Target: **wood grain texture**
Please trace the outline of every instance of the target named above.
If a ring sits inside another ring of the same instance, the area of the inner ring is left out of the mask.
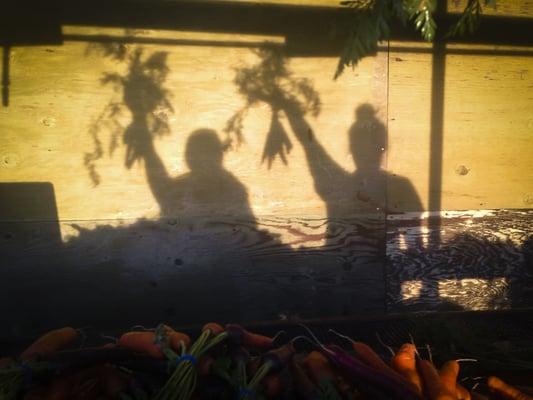
[[[442,213],[440,232],[442,244],[437,248],[431,247],[431,237],[434,232],[427,228],[427,219],[414,215],[401,217],[389,216],[387,231],[387,260],[386,277],[388,285],[387,302],[389,311],[404,311],[456,309],[478,310],[531,306],[533,302],[533,261],[532,256],[533,214],[532,210],[486,210]]]
[[[533,186],[533,161],[529,154],[533,144],[531,110],[533,110],[532,83],[533,58],[515,55],[491,55],[490,50],[505,50],[505,47],[449,45],[451,54],[446,55],[443,110],[444,114],[441,204],[443,210],[510,208],[530,208]],[[390,173],[405,176],[411,180],[422,200],[423,207],[427,210],[427,202],[429,177],[428,172],[431,124],[430,110],[432,87],[432,54],[403,51],[391,51],[389,71],[389,144],[388,166]],[[396,202],[402,203],[403,195],[390,186],[388,203],[393,207]],[[486,51],[486,55],[474,54],[479,49]],[[462,50],[463,54],[452,54],[458,50]]]
[[[131,123],[131,110],[123,105],[124,98],[121,86],[101,83],[105,74],[127,75],[128,61],[119,61],[106,55],[97,44],[68,42],[61,46],[13,48],[11,54],[11,106],[0,110],[0,126],[4,139],[0,146],[0,182],[50,181],[55,188],[59,218],[63,220],[78,220],[155,217],[160,214],[159,205],[150,192],[143,163],[136,163],[129,169],[124,167],[125,151],[121,137]],[[258,56],[254,48],[236,48],[196,46],[128,45],[123,46],[128,55],[140,49],[143,62],[155,53],[164,54],[168,74],[160,87],[166,91],[168,104],[157,108],[153,113],[165,119],[169,131],[154,140],[155,149],[171,177],[184,176],[188,171],[185,152],[187,140],[195,129],[208,128],[216,130],[221,141],[227,139],[223,131],[228,121],[246,103],[234,82],[237,69],[257,64]],[[312,177],[305,161],[305,154],[281,116],[293,145],[286,166],[278,156],[269,168],[262,157],[272,112],[266,103],[257,103],[250,108],[244,119],[243,142],[239,147],[235,141],[224,157],[224,167],[246,188],[251,209],[258,215],[287,214],[326,216],[323,203],[314,190]],[[355,169],[349,151],[348,131],[354,120],[354,111],[359,104],[374,103],[383,119],[386,100],[386,54],[362,61],[356,72],[344,75],[336,82],[332,80],[336,58],[292,58],[288,65],[295,78],[306,78],[318,93],[322,105],[318,117],[306,116],[320,142],[335,161],[347,171]],[[97,136],[104,155],[94,163],[102,182],[95,186],[84,163],[84,157],[96,150],[92,130],[99,122]],[[122,114],[111,119],[106,113],[106,106],[114,102],[122,104]],[[113,137],[118,131],[117,148],[110,154]],[[147,32],[125,32],[123,35],[143,35]],[[224,203],[216,211],[224,214]],[[134,96],[143,97],[141,88],[139,92]]]
[[[212,220],[188,219],[143,220],[130,225],[129,221],[61,222],[61,231],[66,234],[64,243],[51,240],[58,228],[51,222],[29,223],[0,223],[0,247],[2,266],[0,285],[2,334],[4,339],[26,332],[38,332],[67,323],[76,326],[122,327],[138,324],[154,325],[162,321],[173,321],[180,324],[197,323],[211,319],[223,322],[384,313],[383,243],[380,237],[372,237],[371,232],[384,232],[384,221],[358,220],[335,221],[336,230],[330,229],[329,237],[325,238],[325,227],[333,224],[323,219],[271,217],[252,222],[233,218]],[[292,237],[290,241],[282,243],[279,236]]]
[[[432,242],[423,220],[399,218],[404,212],[427,210],[431,121],[432,59],[430,44],[391,42],[392,52],[379,51],[333,82],[339,48],[328,42],[328,48],[313,53],[297,28],[265,23],[254,34],[80,27],[68,26],[63,46],[13,47],[10,54],[10,107],[0,109],[0,181],[12,183],[46,182],[55,192],[54,213],[25,212],[24,207],[43,198],[28,192],[11,218],[0,217],[0,321],[5,337],[46,330],[60,325],[118,327],[162,322],[197,323],[210,319],[225,321],[331,316],[445,308],[490,309],[530,305],[531,211],[496,211],[481,217],[454,214],[442,220],[440,248],[427,248]],[[454,45],[457,52],[446,56],[442,203],[445,209],[531,208],[533,186],[531,156],[531,56],[504,53],[507,48]],[[265,49],[288,50],[269,64],[288,71],[284,77],[259,75],[263,81],[236,79],[256,74],[266,57]],[[369,140],[370,151],[352,138],[380,131],[384,140]],[[243,109],[241,136],[224,128]],[[295,107],[291,94],[302,103]]]

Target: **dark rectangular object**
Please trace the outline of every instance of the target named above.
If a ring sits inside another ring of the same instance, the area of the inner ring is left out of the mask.
[[[19,183],[0,183],[0,222],[37,221],[58,221],[58,216],[53,185],[48,182],[23,182]]]

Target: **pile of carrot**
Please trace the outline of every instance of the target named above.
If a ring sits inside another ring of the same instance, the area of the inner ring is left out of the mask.
[[[310,331],[289,340],[280,341],[281,336],[271,337],[251,332],[236,324],[221,325],[209,322],[194,342],[189,336],[166,325],[160,325],[154,329],[127,332],[112,342],[92,347],[80,346],[80,331],[67,327],[48,332],[33,343],[16,358],[0,358],[0,400],[33,399],[57,400],[76,399],[166,400],[209,399],[269,399],[336,400],[347,399],[456,400],[485,399],[533,400],[531,389],[514,387],[495,376],[475,377],[475,384],[467,388],[462,379],[461,360],[450,360],[440,365],[422,357],[414,343],[407,343],[394,351],[390,359],[384,359],[370,346],[336,333],[334,339],[343,338],[343,346],[320,343]]]

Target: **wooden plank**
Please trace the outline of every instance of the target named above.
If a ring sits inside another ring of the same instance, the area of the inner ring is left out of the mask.
[[[407,179],[411,182],[420,200],[421,206],[403,189],[403,185],[398,186],[391,180],[388,189],[388,207],[392,212],[407,211],[419,211],[428,207],[429,175],[430,126],[431,114],[431,67],[432,55],[426,51],[431,51],[431,44],[410,43],[415,48],[421,51],[411,52],[392,50],[389,56],[389,66],[388,129],[389,133],[387,162],[389,172],[392,176]],[[391,47],[399,47],[399,43],[391,42]]]
[[[36,333],[59,324],[113,326],[143,323],[148,325],[171,319],[183,323],[216,320],[242,320],[384,312],[383,254],[385,235],[383,211],[385,188],[384,174],[361,191],[364,176],[355,174],[349,136],[357,129],[355,110],[363,104],[373,108],[371,121],[379,127],[386,118],[387,56],[384,52],[363,61],[356,71],[332,81],[337,59],[324,57],[279,58],[287,76],[278,78],[300,98],[299,87],[318,97],[316,113],[283,110],[273,119],[276,103],[256,102],[249,107],[243,121],[242,144],[236,135],[222,132],[230,120],[247,102],[235,80],[237,73],[258,65],[267,53],[259,51],[257,38],[249,35],[208,34],[209,46],[192,33],[140,31],[114,32],[90,28],[81,34],[108,34],[137,38],[171,39],[177,42],[138,45],[133,42],[67,42],[62,46],[13,48],[12,55],[11,107],[0,110],[5,141],[0,145],[0,181],[14,182],[45,181],[53,184],[60,222],[2,223],[2,292],[16,308],[3,310],[7,337],[32,329]],[[140,120],[147,122],[155,139],[140,146],[142,162],[125,167],[126,150],[121,139],[126,132],[144,132]],[[216,155],[197,128],[215,129],[219,145],[232,138],[223,163],[207,174],[192,172],[191,162],[209,166]],[[269,141],[272,163],[264,159],[266,134],[275,124],[276,133],[286,134],[291,143],[285,147],[286,165]],[[165,100],[146,112],[143,104],[161,93]],[[95,138],[101,143],[102,157],[89,158],[95,149]],[[50,236],[60,230],[62,243],[50,244]],[[100,178],[92,181],[88,165],[93,165]],[[115,136],[117,148],[111,155],[109,148]],[[158,120],[165,129],[157,131],[152,121]],[[196,148],[189,140],[203,137]],[[108,113],[117,104],[121,114]],[[104,77],[111,77],[110,85],[101,84]],[[33,220],[46,219],[44,215],[31,215]],[[35,296],[45,300],[35,306]],[[369,202],[368,191],[376,198]],[[142,297],[143,304],[132,307]]]
[[[4,301],[0,302],[0,312],[3,329],[0,340],[31,332],[37,333],[56,326],[69,325],[108,328],[129,326],[140,323],[151,326],[163,321],[186,325],[212,319],[222,322],[384,313],[384,286],[381,250],[383,245],[380,237],[372,237],[368,232],[383,232],[383,220],[375,221],[373,225],[357,220],[333,221],[337,229],[324,237],[325,219],[291,218],[271,218],[249,221],[234,218],[211,220],[194,218],[182,219],[147,220],[130,223],[123,221],[63,222],[59,224],[65,240],[63,244],[52,243],[49,239],[58,224],[53,222],[0,223],[0,254],[2,261],[0,292]],[[293,238],[283,243],[281,236]]]
[[[533,186],[533,161],[529,154],[533,138],[530,134],[533,121],[530,116],[533,106],[532,83],[533,58],[497,52],[505,52],[506,47],[448,45],[449,52],[446,56],[444,98],[444,131],[441,202],[443,210],[510,208],[530,208]],[[389,145],[388,168],[391,173],[409,178],[422,200],[423,208],[427,210],[429,154],[430,110],[432,55],[428,53],[402,51],[400,45],[392,43],[393,50],[390,55],[389,118]],[[405,196],[391,185],[389,189],[389,205],[394,210],[395,204],[405,203]],[[497,51],[494,55],[489,54],[491,49]],[[480,50],[487,54],[475,54]]]
[[[471,56],[449,55],[446,59],[446,79],[444,91],[444,113],[443,200],[443,209],[510,208],[531,208],[533,195],[533,160],[529,151],[533,145],[531,109],[533,110],[533,58],[513,56]]]
[[[119,61],[104,54],[102,45],[68,41],[62,46],[13,48],[11,54],[11,105],[0,110],[0,126],[4,139],[0,147],[0,181],[11,182],[46,181],[54,184],[59,218],[63,220],[78,220],[155,217],[160,214],[160,206],[151,193],[143,163],[134,163],[129,170],[124,164],[125,150],[121,137],[131,123],[131,109],[124,104],[123,88],[117,85],[101,83],[105,74],[117,74],[127,78],[129,60]],[[148,118],[158,117],[169,130],[154,140],[155,149],[170,177],[183,177],[187,175],[186,147],[191,133],[198,128],[216,129],[221,142],[228,138],[223,131],[231,117],[246,104],[234,81],[237,69],[257,65],[260,58],[255,48],[195,46],[133,45],[115,45],[131,56],[138,50],[142,51],[142,63],[156,53],[164,57],[166,76],[161,88],[168,102],[151,111]],[[266,136],[271,123],[271,106],[260,101],[249,108],[244,120],[243,142],[239,147],[233,136],[233,146],[224,153],[224,168],[242,185],[249,204],[247,209],[258,215],[301,215],[327,217],[324,203],[316,193],[304,150],[295,137],[282,112],[279,118],[291,143],[286,165],[276,156],[270,168],[266,159],[262,162]],[[307,122],[312,126],[316,139],[339,167],[349,172],[355,168],[349,150],[349,130],[355,119],[354,110],[361,104],[373,104],[382,120],[386,109],[386,55],[381,53],[376,57],[365,59],[354,73],[346,73],[337,81],[332,80],[336,58],[290,58],[287,67],[297,83],[309,82],[320,100],[321,107],[318,116],[306,115]],[[83,160],[95,151],[94,137],[90,135],[96,131],[103,155],[93,163],[101,180],[97,186],[91,179]],[[106,113],[114,101],[120,107],[121,116],[111,118]],[[219,214],[228,214],[227,204],[222,201],[212,211]],[[132,97],[142,96],[142,88],[131,82]],[[114,136],[118,147],[112,155],[109,151]],[[183,210],[175,210],[174,216],[181,216]]]
[[[449,309],[474,310],[529,307],[533,305],[532,241],[533,233],[533,212],[529,210],[477,210],[471,211],[441,213],[441,224],[440,228],[441,244],[440,248],[429,250],[428,245],[434,232],[428,228],[428,214],[409,214],[388,217],[387,260],[386,277],[388,284],[387,302],[389,311],[423,311]]]

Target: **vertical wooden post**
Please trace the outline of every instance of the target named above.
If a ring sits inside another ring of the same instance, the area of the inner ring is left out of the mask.
[[[446,45],[442,40],[436,39],[433,46],[432,77],[430,142],[429,177],[428,211],[436,211],[436,215],[428,218],[428,227],[431,233],[429,246],[436,249],[440,244],[440,230],[441,220],[439,212],[441,211],[442,203],[442,173],[443,151],[443,138],[444,104],[445,57]]]
[[[438,248],[440,245],[440,232],[441,220],[440,213],[442,206],[442,179],[443,145],[444,103],[446,51],[446,46],[442,32],[442,27],[438,27],[440,28],[435,38],[433,46],[432,68],[431,105],[430,148],[429,171],[428,211],[435,211],[436,215],[428,218],[428,227],[430,231],[429,243],[429,248]],[[438,1],[435,16],[444,16],[447,11],[447,1]]]

